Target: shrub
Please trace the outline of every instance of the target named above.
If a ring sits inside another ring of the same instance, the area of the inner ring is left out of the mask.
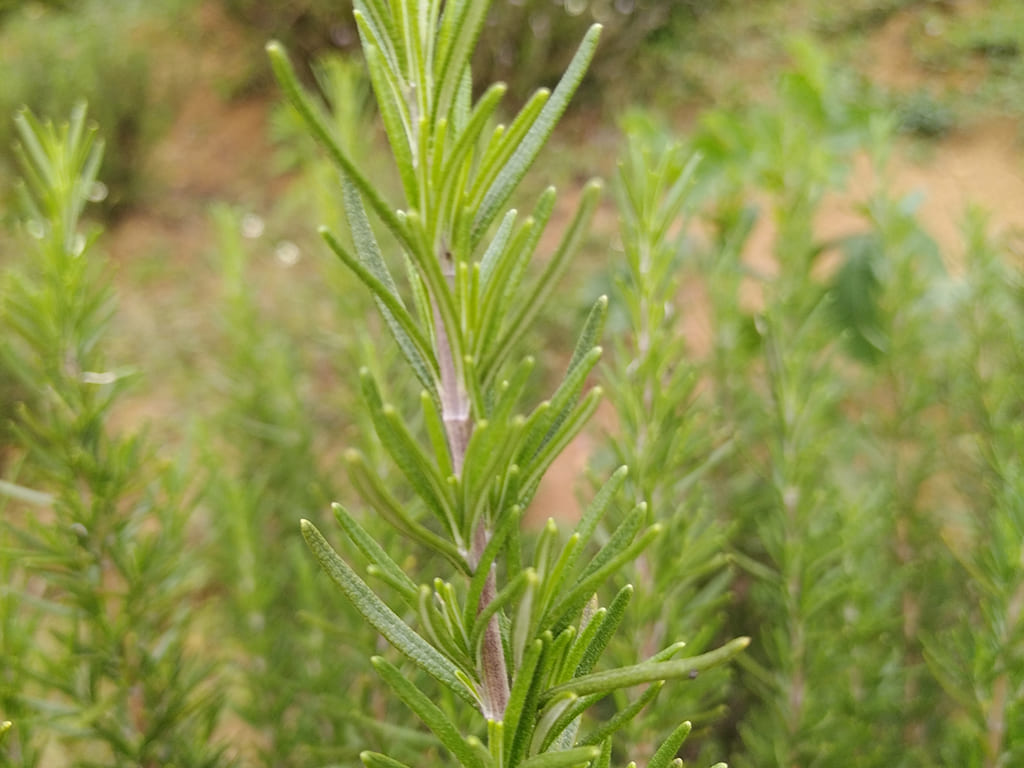
[[[325,230],[324,240],[368,290],[421,395],[402,398],[405,382],[382,382],[367,368],[360,373],[362,393],[376,433],[402,480],[385,483],[365,458],[350,452],[365,502],[413,543],[437,558],[433,579],[397,562],[346,508],[335,504],[335,514],[348,540],[350,557],[363,557],[377,589],[372,589],[310,521],[302,521],[302,532],[321,565],[358,611],[401,655],[371,660],[382,680],[436,736],[440,747],[463,766],[610,764],[613,733],[634,718],[650,697],[624,704],[615,716],[592,724],[583,718],[589,707],[618,690],[689,675],[728,659],[747,644],[742,638],[697,656],[678,657],[683,646],[672,642],[645,661],[595,673],[595,664],[623,618],[633,588],[623,586],[605,609],[598,604],[601,585],[659,536],[660,525],[648,526],[643,502],[617,521],[609,539],[589,563],[583,554],[627,475],[624,468],[613,473],[567,540],[552,519],[536,538],[520,532],[521,518],[548,467],[596,408],[599,389],[584,393],[586,375],[596,365],[607,300],[598,299],[585,323],[565,375],[550,400],[517,416],[533,358],[512,363],[528,327],[552,294],[596,205],[598,185],[589,184],[564,237],[538,278],[526,283],[527,266],[554,205],[554,190],[543,192],[531,218],[517,227],[515,210],[501,213],[577,88],[596,46],[599,28],[590,29],[553,93],[540,91],[508,126],[488,126],[505,88],[493,85],[474,104],[468,62],[489,4],[486,0],[446,4],[356,2],[367,64],[402,187],[402,209],[388,203],[301,88],[279,44],[269,48],[276,75],[289,98],[340,170],[353,249]],[[692,725],[676,722],[649,763],[656,768],[670,763]],[[360,757],[369,768],[402,765],[391,756],[365,751]],[[400,252],[407,289],[400,291],[386,252]],[[391,236],[383,248],[369,224],[371,210]]]
[[[115,308],[103,261],[90,250],[98,233],[83,231],[80,222],[103,152],[79,107],[60,129],[23,111],[18,115],[19,150],[25,181],[20,190],[24,208],[24,262],[12,270],[0,310],[5,333],[0,351],[8,368],[38,397],[19,408],[14,428],[22,465],[18,480],[32,487],[4,483],[0,489],[15,500],[3,518],[1,567],[13,588],[1,605],[3,657],[11,660],[4,673],[3,704],[17,719],[8,751],[26,767],[69,749],[98,764],[125,766],[164,764],[209,768],[221,763],[222,750],[210,741],[220,708],[221,693],[209,677],[211,666],[198,662],[189,645],[196,630],[197,572],[181,553],[187,549],[190,504],[195,489],[182,465],[159,461],[138,435],[118,435],[107,423],[114,403],[124,391],[130,372],[110,364],[103,341]]]
[[[102,186],[92,193],[108,213],[136,201],[143,190],[142,163],[167,118],[151,76],[148,51],[138,36],[144,32],[147,14],[130,3],[83,2],[68,10],[52,10],[33,5],[21,9],[5,20],[0,30],[0,46],[4,51],[5,64],[4,87],[0,92],[0,163],[13,179],[15,169],[9,149],[14,139],[7,117],[24,105],[40,114],[67,114],[78,100],[88,100],[93,118],[118,151],[106,155],[101,172]],[[9,187],[0,191],[9,195]]]

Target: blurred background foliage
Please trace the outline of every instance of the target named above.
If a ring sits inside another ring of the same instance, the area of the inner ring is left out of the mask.
[[[477,82],[508,81],[507,113],[561,68],[583,30],[596,19],[607,27],[598,59],[527,194],[554,182],[572,199],[586,175],[602,171],[617,191],[602,205],[578,267],[531,340],[545,346],[536,378],[565,364],[573,328],[599,292],[612,295],[604,372],[609,407],[538,496],[538,516],[573,513],[592,481],[616,462],[640,462],[620,506],[643,499],[673,533],[628,576],[639,588],[625,625],[651,627],[652,637],[620,637],[611,651],[626,662],[636,643],[679,634],[695,646],[744,633],[755,639],[744,664],[661,694],[649,717],[627,735],[640,748],[662,734],[660,712],[684,711],[696,721],[686,758],[754,766],[1011,766],[1022,761],[1024,660],[1020,399],[1024,169],[1021,146],[1024,11],[1017,0],[765,0],[495,0],[477,53]],[[360,506],[344,451],[354,445],[376,461],[351,374],[369,362],[397,400],[413,387],[375,337],[351,333],[351,318],[372,312],[366,297],[317,243],[317,224],[343,232],[336,179],[271,86],[261,48],[268,37],[280,37],[302,59],[338,134],[383,188],[394,184],[345,0],[223,0],[0,2],[1,114],[11,116],[21,104],[60,121],[82,97],[108,146],[86,215],[107,226],[90,249],[107,263],[93,288],[119,294],[118,312],[103,329],[104,359],[142,372],[103,412],[104,436],[116,444],[146,430],[155,458],[144,459],[147,491],[126,482],[115,523],[153,543],[162,525],[183,559],[138,586],[142,595],[170,580],[195,616],[175,616],[175,638],[212,670],[223,700],[213,737],[223,763],[276,766],[355,763],[360,748],[382,749],[418,762],[435,759],[437,746],[379,692],[360,649],[374,642],[301,548],[295,519],[306,515],[330,527],[328,501]],[[70,695],[37,679],[26,699],[5,665],[0,718],[19,717],[0,751],[1,765],[85,765],[114,734],[66,717]],[[67,605],[69,590],[44,582],[15,532],[33,515],[30,502],[2,497],[0,636],[6,659],[58,644],[38,605]],[[0,191],[5,229],[0,238],[0,333],[11,338],[20,319],[9,298],[35,269],[33,232],[15,206],[14,122],[0,119]],[[44,485],[48,476],[18,436],[18,425],[47,392],[0,361],[0,469],[6,482]],[[71,531],[54,529],[55,548],[75,555]],[[160,515],[143,515],[145,494],[159,501]],[[966,208],[972,194],[992,213]],[[92,740],[80,759],[67,749]]]

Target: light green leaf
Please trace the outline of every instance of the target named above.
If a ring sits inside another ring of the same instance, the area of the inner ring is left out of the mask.
[[[679,725],[659,748],[652,757],[648,764],[648,768],[668,768],[671,762],[676,759],[676,754],[689,734],[692,729],[692,725],[689,721],[685,721]]]
[[[559,694],[570,691],[582,695],[593,693],[612,691],[637,685],[688,676],[693,673],[705,670],[729,660],[746,648],[750,642],[750,638],[740,637],[712,651],[693,657],[662,662],[647,663],[586,675],[553,687],[542,693],[539,702],[544,703]]]
[[[50,494],[25,487],[8,481],[0,480],[0,494],[5,495],[23,502],[30,503],[39,506],[52,506],[54,502],[54,497]]]
[[[444,712],[425,694],[404,676],[402,672],[381,657],[372,657],[371,662],[382,678],[402,700],[424,723],[438,738],[445,747],[467,768],[484,768],[483,762]]]
[[[333,503],[332,508],[336,518],[344,531],[349,538],[371,563],[386,573],[390,582],[399,585],[401,593],[413,606],[417,593],[417,588],[415,584],[381,547],[374,538],[369,535],[339,503]]]
[[[563,750],[543,753],[529,758],[521,763],[519,768],[568,768],[582,764],[588,764],[600,755],[601,750],[596,747],[584,746]]]
[[[409,766],[384,754],[369,751],[365,751],[360,753],[359,757],[366,768],[410,768]]]
[[[592,635],[590,640],[580,653],[572,654],[579,659],[576,669],[572,671],[572,677],[579,677],[590,673],[623,619],[627,607],[632,597],[634,590],[632,585],[627,584],[618,592],[605,612],[603,619]]]
[[[455,665],[443,656],[395,614],[362,580],[334,550],[310,521],[303,519],[301,523],[302,535],[324,569],[364,618],[399,651],[469,704],[476,706],[476,702],[472,694],[457,678]]]
[[[282,45],[274,40],[266,47],[275,76],[289,101],[306,123],[314,137],[328,152],[329,156],[352,181],[377,215],[405,248],[412,250],[413,244],[407,230],[395,212],[378,193],[376,187],[358,169],[333,137],[333,132],[300,84]]]
[[[517,303],[517,311],[505,320],[503,333],[492,349],[491,355],[484,358],[480,370],[488,381],[530,326],[542,307],[546,305],[557,288],[561,277],[582,240],[597,205],[601,190],[601,182],[591,181],[584,189],[575,215],[556,250],[530,292]]]
[[[478,243],[499,211],[523,177],[550,135],[583,77],[596,48],[601,29],[600,25],[594,25],[588,31],[565,73],[525,138],[485,195],[473,221],[472,234],[472,244]]]
[[[437,48],[437,54],[440,65],[436,76],[437,98],[433,106],[431,116],[434,120],[448,116],[461,84],[490,3],[471,1],[469,2],[450,2],[446,4],[440,37]]]
[[[610,718],[604,722],[594,731],[581,740],[581,744],[587,744],[594,745],[607,742],[613,734],[633,720],[650,702],[654,700],[664,685],[664,681],[657,681],[649,686],[636,700],[617,712]]]
[[[326,229],[321,229],[321,235],[330,248],[338,257],[371,292],[388,328],[421,384],[430,392],[436,393],[437,366],[429,343],[423,336],[418,326],[408,313],[397,294],[389,291],[385,283],[380,280],[358,260],[353,257]]]

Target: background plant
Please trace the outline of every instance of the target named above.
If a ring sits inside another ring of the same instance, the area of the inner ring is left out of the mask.
[[[182,467],[166,460],[158,464],[140,437],[118,435],[106,422],[130,372],[109,365],[102,341],[115,307],[102,260],[91,250],[98,233],[82,231],[80,217],[96,181],[102,150],[79,107],[59,129],[22,110],[17,119],[23,184],[25,264],[8,275],[3,310],[5,363],[37,397],[20,410],[14,429],[23,458],[18,484],[2,486],[14,498],[5,512],[3,566],[10,579],[4,599],[5,707],[19,718],[5,751],[13,764],[32,765],[65,761],[77,765],[155,765],[174,760],[178,765],[211,766],[221,764],[221,749],[209,742],[219,711],[220,694],[207,678],[210,670],[187,649],[196,598],[197,575],[179,555],[186,547],[192,490]]]
[[[91,193],[107,212],[138,201],[143,189],[142,164],[170,116],[160,107],[168,92],[168,83],[157,83],[151,70],[144,39],[158,15],[134,3],[79,2],[67,9],[28,4],[4,19],[0,32],[0,44],[5,52],[5,85],[0,95],[0,144],[4,148],[0,161],[10,180],[19,172],[9,148],[16,138],[7,117],[24,105],[38,114],[68,114],[76,102],[85,99],[92,105],[92,116],[118,151],[106,153],[100,175],[102,183]],[[127,31],[134,37],[131,41],[124,40]],[[3,194],[12,192],[5,182]]]
[[[680,275],[683,262],[694,257],[695,242],[688,226],[696,204],[694,192],[701,159],[673,141],[652,116],[635,112],[622,124],[628,136],[616,187],[623,253],[614,252],[612,274],[617,279],[612,297],[618,310],[611,315],[612,355],[604,370],[617,423],[607,437],[613,463],[637,467],[625,483],[631,496],[645,504],[650,517],[666,527],[666,533],[634,562],[623,576],[639,586],[633,609],[639,629],[631,638],[618,637],[610,652],[625,660],[634,653],[637,641],[652,652],[667,637],[684,638],[691,652],[710,649],[722,630],[731,578],[727,564],[728,520],[715,518],[703,481],[717,460],[729,451],[728,437],[714,434],[713,417],[698,392],[700,371],[681,326]],[[628,730],[634,753],[656,749],[654,734],[665,731],[674,712],[691,712],[697,735],[706,736],[724,714],[729,685],[724,668],[716,668],[687,685],[670,687]],[[686,751],[691,754],[700,740],[690,737]]]

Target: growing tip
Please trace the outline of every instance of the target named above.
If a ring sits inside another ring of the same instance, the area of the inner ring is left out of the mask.
[[[266,43],[265,48],[266,52],[272,56],[282,56],[285,54],[285,50],[282,44],[277,40],[271,40]]]

